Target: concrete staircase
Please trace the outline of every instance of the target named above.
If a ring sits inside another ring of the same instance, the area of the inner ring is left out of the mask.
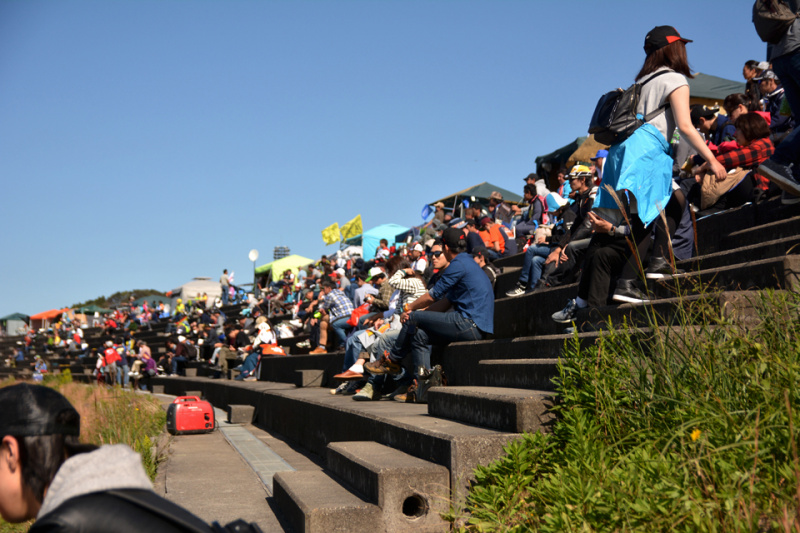
[[[576,294],[577,284],[548,289],[518,298],[498,298],[495,306],[495,337],[479,342],[454,343],[433,353],[433,362],[442,364],[448,377],[448,387],[430,389],[428,405],[404,404],[389,401],[355,402],[349,397],[332,396],[327,389],[336,386],[332,376],[342,370],[343,354],[299,355],[264,360],[261,382],[244,383],[216,381],[203,378],[158,378],[154,381],[172,395],[197,390],[218,407],[242,404],[255,406],[254,423],[278,434],[325,460],[325,472],[287,472],[275,476],[274,503],[294,531],[436,531],[448,528],[438,514],[463,499],[474,468],[500,457],[504,444],[526,431],[546,431],[554,421],[548,409],[553,402],[558,360],[570,335],[549,317]],[[753,302],[763,289],[796,290],[799,262],[800,206],[781,206],[778,199],[758,205],[749,205],[698,221],[698,256],[677,265],[688,273],[668,282],[650,282],[648,288],[655,298],[650,304],[611,306],[598,310],[597,315],[579,314],[578,323],[606,320],[640,329],[643,346],[647,350],[649,316],[660,315],[669,329],[676,310],[688,301],[704,300],[716,316],[745,321],[752,316]],[[497,262],[506,269],[497,282],[497,294],[501,295],[517,281],[522,254]],[[575,341],[587,347],[597,339],[598,332],[576,334]],[[722,290],[712,295],[698,289],[711,286]]]

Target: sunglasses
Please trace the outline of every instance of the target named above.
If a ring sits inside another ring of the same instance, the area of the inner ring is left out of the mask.
[[[443,251],[441,250],[437,251],[430,252],[433,257],[440,257],[443,253]]]

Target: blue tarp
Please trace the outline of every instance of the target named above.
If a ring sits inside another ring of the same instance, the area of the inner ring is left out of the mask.
[[[356,244],[360,242],[363,248],[363,258],[366,260],[374,259],[381,238],[386,239],[391,247],[395,242],[396,236],[409,230],[409,228],[395,224],[384,224],[366,231],[361,235],[352,238],[345,241],[348,244]]]

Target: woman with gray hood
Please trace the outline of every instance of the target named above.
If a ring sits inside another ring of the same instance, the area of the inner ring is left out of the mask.
[[[209,532],[215,530],[193,514],[155,494],[150,481],[142,466],[140,456],[126,445],[108,445],[100,447],[79,443],[80,415],[59,392],[47,387],[22,383],[0,389],[0,514],[6,521],[15,523],[37,518],[29,532],[57,531],[70,532],[132,532],[137,531],[192,532]]]

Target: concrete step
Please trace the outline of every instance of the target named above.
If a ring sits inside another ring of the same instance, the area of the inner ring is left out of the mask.
[[[480,369],[478,374],[484,378],[471,385],[491,387],[501,387],[538,390],[543,391],[552,391],[556,388],[552,379],[558,375],[558,359],[500,359],[496,360],[484,360],[479,363]]]
[[[521,271],[521,267],[504,267],[503,272],[497,277],[495,285],[495,294],[497,298],[501,298],[505,297],[505,293],[513,288],[516,284],[518,282]]]
[[[515,433],[539,431],[545,431],[554,420],[554,416],[549,412],[554,396],[552,392],[496,387],[461,386],[463,387],[434,387],[428,391],[428,413],[433,416]]]
[[[732,250],[725,250],[678,262],[677,267],[688,272],[693,272],[723,267],[741,263],[743,258],[758,260],[779,257],[798,251],[797,247],[800,242],[800,231],[797,235],[759,242],[746,246],[741,246]]]
[[[694,294],[707,291],[712,287],[725,290],[791,289],[798,287],[798,276],[800,276],[800,255],[784,255],[766,259],[741,263],[683,274],[670,279],[647,282],[648,286],[654,295],[658,297],[669,297],[679,294]]]
[[[500,457],[503,447],[516,434],[429,416],[427,405],[399,403],[387,400],[367,402],[356,402],[349,396],[332,396],[328,389],[311,387],[298,388],[293,384],[260,382],[232,382],[203,378],[155,377],[153,383],[164,387],[167,394],[181,395],[187,390],[202,390],[203,396],[222,410],[231,404],[256,406],[254,424],[282,435],[289,440],[320,456],[327,454],[327,445],[332,442],[359,440],[374,441],[411,455],[443,466],[450,471],[450,484],[454,492],[462,492],[473,477],[473,470],[479,464],[484,465]]]
[[[449,509],[449,472],[442,466],[415,457],[375,442],[367,441],[337,442],[328,444],[327,468],[371,503],[378,505],[382,510],[384,528],[386,532],[435,531],[449,531],[449,523],[444,521],[439,516]]]
[[[296,383],[298,370],[322,370],[324,374],[321,385],[325,387],[334,387],[338,385],[333,379],[334,375],[341,373],[344,362],[344,352],[332,352],[327,354],[312,355],[308,354],[300,355],[290,355],[286,357],[278,357],[262,358],[261,380],[265,381],[285,383]]]
[[[800,232],[800,216],[795,216],[790,218],[760,225],[732,232],[722,239],[721,247],[724,249],[739,249],[746,246],[760,244],[766,241],[773,241],[797,236]]]
[[[359,531],[383,531],[381,510],[377,505],[371,504],[351,492],[323,472],[319,471],[276,472],[273,481],[274,499],[284,517],[296,533],[323,533]]]
[[[494,261],[495,266],[500,267],[504,269],[511,267],[520,267],[523,265],[524,257],[524,252],[520,252],[520,253],[510,256],[498,259],[499,260]]]

